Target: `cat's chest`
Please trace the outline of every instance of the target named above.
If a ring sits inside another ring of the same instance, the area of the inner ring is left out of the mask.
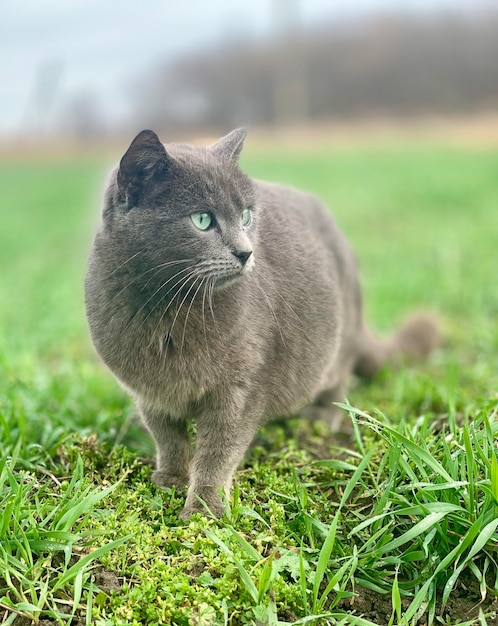
[[[159,322],[151,323],[142,335],[140,345],[140,359],[142,370],[135,393],[168,410],[173,416],[180,417],[189,411],[189,407],[199,402],[216,387],[229,384],[240,375],[241,357],[245,351],[243,337],[232,328],[226,328],[226,322],[219,316],[205,317],[203,310],[192,310],[166,316]]]
[[[229,350],[237,341],[238,334],[228,327],[225,318],[218,313],[218,319],[213,311],[209,312],[199,302],[193,305],[170,311],[165,316],[158,316],[147,325],[146,332],[149,357],[161,363],[168,363],[171,371],[180,374],[195,370],[207,370],[219,360],[220,354]]]

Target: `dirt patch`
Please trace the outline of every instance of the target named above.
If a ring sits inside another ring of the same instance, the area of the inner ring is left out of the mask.
[[[117,575],[112,571],[102,568],[94,571],[95,585],[103,592],[108,595],[113,591],[120,591],[121,585]]]
[[[13,621],[13,626],[59,626],[60,622],[58,620],[44,619],[34,622],[30,619],[26,617],[20,616]],[[86,622],[85,616],[78,617],[78,614],[71,622],[71,626],[85,626]]]
[[[488,593],[486,598],[482,601],[478,583],[474,576],[468,572],[463,572],[445,607],[438,603],[435,616],[440,623],[452,625],[478,618],[480,609],[485,614],[498,613],[498,598]],[[357,587],[353,598],[341,601],[338,607],[346,612],[361,616],[380,626],[387,626],[392,615],[392,607],[390,594],[380,594],[369,589]],[[498,617],[486,617],[487,626],[498,625]],[[428,622],[425,614],[417,623],[417,626],[426,626]],[[403,612],[407,609],[411,600],[403,597],[402,602]]]

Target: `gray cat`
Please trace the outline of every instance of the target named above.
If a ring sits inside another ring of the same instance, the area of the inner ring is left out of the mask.
[[[438,330],[430,317],[421,315],[410,318],[391,339],[380,341],[364,324],[355,256],[322,203],[311,195],[275,184],[251,180],[237,165],[246,132],[239,128],[208,148],[173,143],[164,147],[153,131],[142,131],[134,140],[110,180],[105,197],[102,228],[95,238],[85,285],[87,315],[95,348],[126,390],[130,393],[157,446],[157,468],[151,476],[156,486],[189,486],[182,518],[205,511],[203,501],[217,517],[224,513],[221,490],[229,492],[232,478],[259,426],[271,418],[295,414],[310,403],[334,424],[333,401],[342,401],[351,372],[370,379],[384,363],[426,355],[435,345]],[[193,453],[188,433],[188,419],[197,422],[196,449]]]

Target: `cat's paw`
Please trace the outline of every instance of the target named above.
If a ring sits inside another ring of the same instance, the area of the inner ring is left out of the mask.
[[[158,487],[166,487],[170,488],[174,486],[180,488],[188,486],[189,480],[187,476],[175,475],[163,470],[154,470],[151,475],[151,481]]]
[[[342,433],[345,426],[347,429],[349,422],[344,421],[344,412],[335,407],[325,407],[312,404],[304,407],[299,413],[299,417],[314,422],[322,422],[328,425],[332,433]]]
[[[192,514],[200,513],[205,516],[213,516],[220,519],[225,513],[225,506],[218,490],[212,487],[204,487],[199,493],[189,492],[185,505],[179,516],[184,521],[188,520]]]

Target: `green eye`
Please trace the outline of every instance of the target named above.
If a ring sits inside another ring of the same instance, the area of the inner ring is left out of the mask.
[[[247,226],[251,223],[252,219],[252,211],[249,209],[244,209],[241,216],[241,223],[243,227]]]
[[[207,212],[198,212],[200,213],[195,213],[190,216],[193,223],[198,229],[202,230],[206,230],[212,225],[213,219],[211,214]]]

